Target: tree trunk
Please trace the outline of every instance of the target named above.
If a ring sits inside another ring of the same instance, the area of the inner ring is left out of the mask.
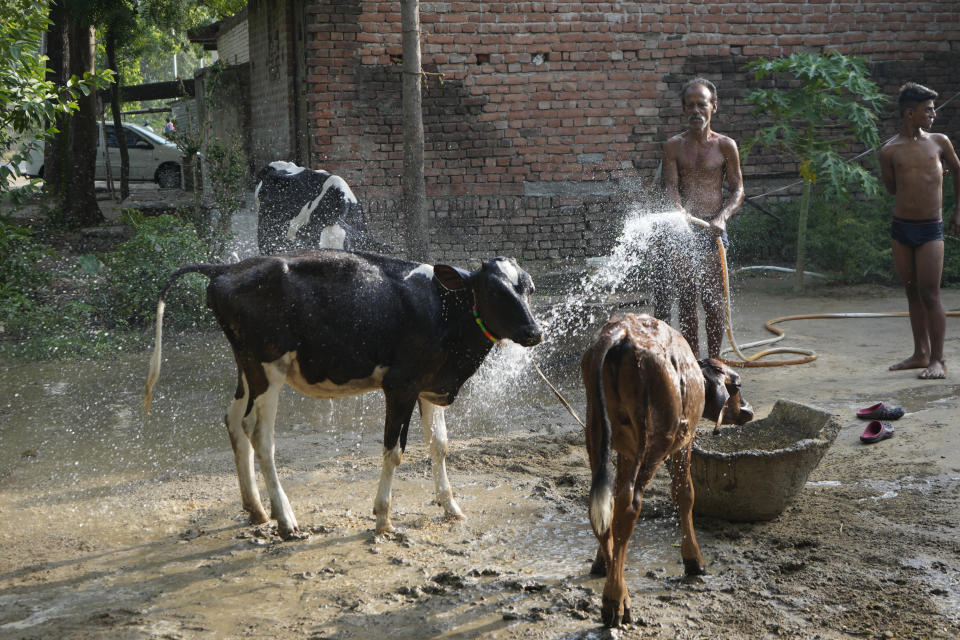
[[[120,162],[120,201],[126,200],[129,196],[129,154],[126,142],[126,137],[121,118],[121,107],[119,97],[119,87],[120,79],[116,55],[116,38],[115,33],[112,28],[107,30],[105,47],[107,58],[107,64],[109,68],[115,70],[114,80],[111,84],[110,91],[111,108],[113,115],[113,123],[119,150]]]
[[[68,138],[68,154],[71,164],[67,181],[68,189],[61,197],[63,214],[67,225],[74,228],[99,224],[105,220],[98,206],[95,191],[95,164],[97,157],[97,95],[95,90],[78,98],[78,108],[72,117]],[[84,72],[94,72],[95,30],[88,20],[81,20],[71,15],[68,26],[70,74],[82,77]]]
[[[405,241],[408,259],[427,262],[429,253],[424,174],[424,135],[422,117],[421,86],[421,62],[419,16],[419,0],[401,0],[403,62],[402,77],[403,144],[403,210],[405,218]]]
[[[794,290],[798,292],[803,290],[804,286],[804,273],[806,258],[806,237],[808,216],[812,189],[812,182],[805,179],[803,183],[798,220],[797,251],[796,267]]]
[[[68,138],[70,119],[68,115],[58,111],[54,123],[58,132],[45,141],[43,170],[44,190],[50,197],[59,198],[66,190],[66,181],[69,174],[67,160]],[[48,58],[47,80],[55,84],[57,88],[65,86],[68,79],[67,14],[64,0],[50,2],[49,12],[50,24],[47,31],[47,41],[46,54]]]

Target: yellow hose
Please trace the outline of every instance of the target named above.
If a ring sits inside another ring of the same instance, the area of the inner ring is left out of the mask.
[[[723,246],[721,238],[717,236],[716,240],[720,258],[724,292],[724,304],[727,335],[733,351],[741,361],[733,361],[722,359],[725,364],[737,367],[764,367],[794,365],[812,362],[818,358],[818,354],[811,350],[791,348],[777,348],[764,350],[749,356],[742,353],[733,335],[730,302],[728,274],[725,249]],[[812,316],[789,316],[771,320],[765,324],[765,328],[777,336],[773,341],[778,341],[784,337],[784,331],[771,326],[778,322]],[[756,362],[761,358],[771,355],[784,353],[797,354],[804,357],[798,359],[761,362]]]
[[[733,335],[726,254],[721,238],[717,236],[716,240],[720,258],[723,283],[726,330],[731,349],[741,361],[721,360],[727,365],[737,367],[766,367],[805,364],[818,359],[818,354],[811,350],[792,348],[781,348],[767,349],[749,356],[743,354]],[[775,318],[765,322],[765,328],[776,336],[771,339],[748,344],[744,348],[774,343],[786,336],[782,330],[772,325],[788,321],[806,319],[845,319],[895,317],[909,317],[909,312],[877,312],[875,313],[846,313],[794,315]],[[797,354],[804,357],[798,359],[761,362],[756,361],[770,355],[784,353]],[[690,216],[690,222],[705,228],[711,226],[706,221]],[[960,317],[960,311],[947,311],[946,317]]]

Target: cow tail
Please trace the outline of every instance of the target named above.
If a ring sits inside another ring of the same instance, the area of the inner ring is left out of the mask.
[[[209,278],[213,277],[223,272],[225,265],[218,265],[197,263],[184,265],[172,273],[162,288],[157,305],[155,328],[155,346],[151,358],[145,387],[144,404],[144,413],[148,418],[152,397],[153,388],[159,377],[161,362],[162,340],[162,325],[165,308],[165,298],[172,285],[183,275],[190,273],[199,273]]]
[[[588,430],[588,435],[591,439],[591,452],[594,468],[589,499],[589,519],[596,536],[603,536],[609,530],[612,518],[613,484],[611,473],[611,438],[612,431],[607,412],[604,390],[603,377],[605,362],[610,349],[605,349],[595,360],[594,365],[595,369],[589,377],[595,386],[593,390],[594,404],[588,417],[588,424],[592,424],[593,428]]]

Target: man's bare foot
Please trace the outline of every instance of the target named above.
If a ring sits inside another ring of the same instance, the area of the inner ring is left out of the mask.
[[[930,364],[928,357],[921,355],[912,355],[912,356],[900,362],[890,366],[889,369],[891,371],[922,368],[927,368]]]
[[[946,376],[946,367],[944,361],[933,361],[924,371],[919,374],[919,378],[928,380],[939,379],[944,379]]]

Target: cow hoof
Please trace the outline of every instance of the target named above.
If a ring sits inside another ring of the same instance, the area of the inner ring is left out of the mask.
[[[697,559],[684,559],[685,575],[688,577],[693,577],[707,574],[707,571]]]
[[[456,504],[452,504],[454,505],[447,506],[443,508],[444,517],[448,520],[466,520],[467,518]]]
[[[310,536],[309,532],[299,531],[301,530],[297,530],[287,535],[281,537],[286,541],[290,541],[309,540]]]
[[[248,512],[249,518],[249,523],[252,525],[261,525],[267,523],[270,519],[267,515],[263,509],[256,510],[254,509],[244,509]]]
[[[629,624],[631,620],[628,607],[621,607],[621,602],[602,596],[602,603],[601,619],[606,628],[618,628],[625,624]]]
[[[438,497],[435,503],[444,510],[446,520],[465,520],[466,518],[456,501],[451,497]]]
[[[607,574],[606,562],[601,554],[598,554],[593,563],[590,570],[590,575],[600,577],[605,577]]]
[[[383,523],[378,523],[375,528],[375,535],[379,536],[382,535],[394,533],[395,530],[392,524],[388,521]]]
[[[303,540],[309,538],[309,533],[302,532],[297,525],[291,528],[278,526],[278,533],[281,538],[286,541],[297,540]]]

